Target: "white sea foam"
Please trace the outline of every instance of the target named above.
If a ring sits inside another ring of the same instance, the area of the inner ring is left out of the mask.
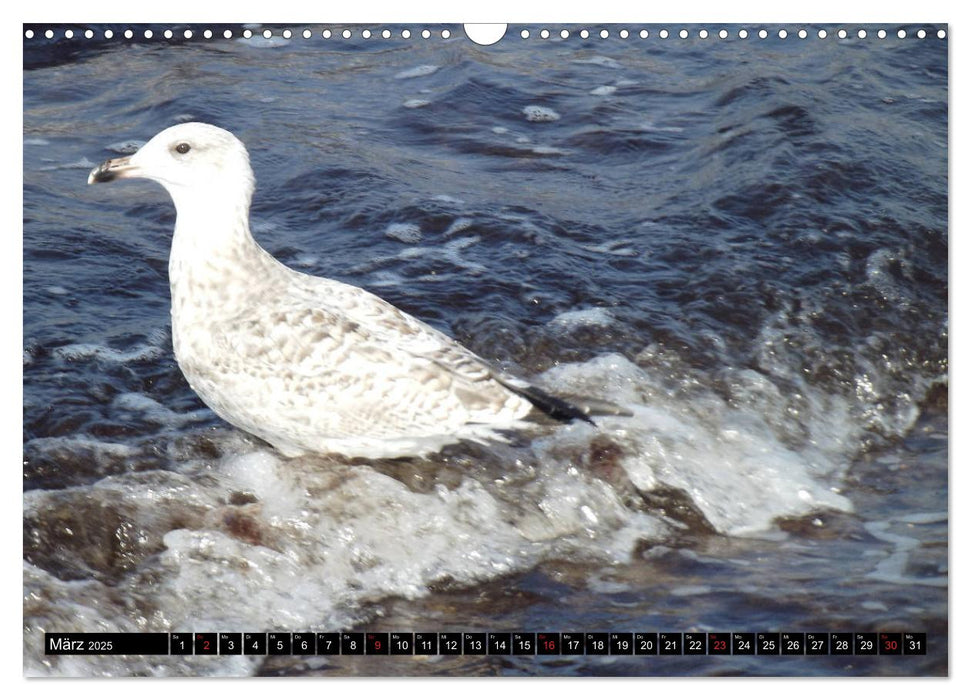
[[[866,263],[866,273],[869,284],[875,289],[890,303],[900,303],[905,301],[906,295],[901,289],[891,269],[895,264],[904,276],[909,276],[911,272],[911,266],[909,262],[903,255],[885,248],[880,248],[871,253],[868,257]]]
[[[567,155],[570,152],[567,150],[545,145],[535,145],[529,150],[536,155],[553,156]]]
[[[656,125],[654,122],[648,121],[640,123],[639,128],[644,131],[653,132],[666,132],[677,133],[685,131],[682,127],[670,127],[672,126],[665,127]]]
[[[352,269],[353,273],[358,275],[370,272],[376,268],[397,260],[434,259],[440,260],[466,272],[479,273],[486,270],[485,266],[470,259],[462,254],[464,250],[480,241],[480,236],[474,235],[453,239],[439,246],[410,246],[401,250],[394,255],[380,257]],[[369,285],[390,286],[405,283],[407,279],[390,270],[381,270],[374,273]],[[436,273],[436,279],[443,280],[448,273]]]
[[[321,262],[319,257],[317,256],[306,253],[301,253],[294,257],[290,262],[291,265],[295,267],[312,268],[318,266]]]
[[[714,393],[694,395],[690,402],[670,397],[666,389],[633,363],[618,355],[606,355],[582,365],[562,365],[544,373],[544,381],[552,390],[582,392],[587,388],[593,396],[608,390],[607,398],[625,406],[634,413],[631,418],[600,418],[597,423],[624,449],[623,467],[634,486],[649,491],[661,486],[684,490],[711,525],[721,532],[738,536],[770,530],[776,517],[801,515],[820,509],[851,510],[850,502],[834,490],[833,483],[827,479],[844,467],[824,450],[810,445],[800,451],[793,450],[778,435],[761,411],[733,406]],[[565,431],[556,438],[562,445],[570,431]],[[641,397],[649,394],[653,399],[646,404]]]
[[[410,223],[390,223],[386,229],[385,236],[404,243],[416,243],[422,239],[422,232],[418,225]]]
[[[412,68],[401,71],[393,76],[397,79],[408,79],[427,76],[437,72],[440,66],[436,65],[427,64],[425,65],[419,65]]]
[[[167,349],[155,344],[141,344],[127,351],[119,350],[98,344],[84,343],[74,343],[55,348],[51,351],[54,357],[67,361],[76,361],[90,359],[95,359],[113,363],[124,364],[132,362],[156,359],[167,353]]]
[[[557,366],[538,378],[550,391],[598,396],[629,408],[633,416],[597,417],[597,427],[577,422],[540,431],[526,447],[494,446],[501,469],[473,463],[461,467],[454,482],[434,480],[434,464],[416,463],[393,476],[370,464],[346,465],[335,458],[303,457],[289,460],[230,431],[216,438],[225,457],[217,461],[178,459],[177,472],[125,474],[57,495],[25,499],[25,516],[45,511],[45,498],[73,499],[107,513],[124,503],[127,518],[162,547],[158,556],[141,559],[130,587],[94,602],[91,609],[111,620],[126,614],[113,600],[135,595],[134,607],[165,611],[164,617],[144,622],[150,628],[335,630],[361,624],[372,600],[423,597],[439,580],[467,585],[530,569],[540,562],[557,559],[615,565],[628,563],[642,542],[663,542],[679,525],[646,509],[632,507],[627,491],[680,490],[719,533],[739,535],[772,533],[775,518],[799,516],[820,509],[850,510],[850,503],[834,490],[842,467],[834,445],[815,446],[816,435],[799,450],[782,440],[765,414],[779,412],[784,398],[761,373],[746,369],[738,380],[752,400],[737,403],[697,386],[688,398],[671,391],[667,376],[655,376],[620,355],[606,355],[584,363]],[[906,543],[884,537],[893,550],[874,566],[874,575],[898,576]],[[48,601],[38,619],[54,620],[77,614],[74,593]],[[61,675],[74,663],[87,674],[119,670],[96,658],[34,671]],[[616,469],[603,471],[592,456],[591,445],[605,441],[617,447]],[[253,669],[230,659],[205,667],[208,674],[246,674]],[[116,402],[133,410],[157,411],[154,401],[138,395],[122,395]],[[153,675],[189,673],[188,661],[164,659]],[[412,469],[429,488],[417,490],[405,484]],[[705,595],[701,588],[681,587],[678,595]],[[914,514],[913,521],[934,520],[933,516]],[[48,582],[44,590],[53,593],[60,584]],[[137,586],[139,580],[153,580],[151,588]]]
[[[400,274],[390,270],[379,270],[372,273],[368,279],[368,287],[390,287],[401,286],[407,284],[409,280]],[[361,268],[355,268],[354,272],[359,272]]]
[[[544,477],[531,485],[533,492],[515,508],[475,479],[466,479],[452,489],[441,485],[427,493],[415,493],[398,480],[368,469],[333,466],[323,471],[309,461],[285,462],[265,451],[228,458],[214,474],[229,488],[254,493],[259,503],[249,507],[261,529],[260,543],[245,542],[219,530],[176,530],[165,535],[161,563],[167,574],[160,590],[163,608],[176,618],[215,628],[300,629],[313,627],[336,628],[353,623],[354,600],[389,595],[412,597],[425,595],[430,584],[444,577],[465,584],[528,568],[545,555],[587,550],[598,537],[597,554],[629,559],[631,540],[624,523],[629,520],[640,537],[652,531],[646,518],[630,518],[617,494],[604,484],[575,472],[565,473],[553,463],[538,466]],[[613,529],[621,533],[619,547],[611,547]],[[408,533],[407,537],[389,537],[389,533]],[[654,533],[664,529],[655,523]]]
[[[459,205],[464,204],[464,200],[455,197],[450,195],[444,194],[437,194],[432,197],[433,201],[438,201],[446,203]]]
[[[119,458],[126,458],[137,454],[137,449],[130,445],[96,439],[84,436],[72,435],[33,438],[25,444],[25,448],[33,450],[40,454],[50,454],[59,453],[76,455],[81,453],[92,452],[98,460],[108,457]]]
[[[603,85],[593,89],[590,92],[591,95],[598,96],[606,96],[614,94],[617,90],[617,86],[607,85]]]
[[[461,217],[454,220],[444,232],[443,236],[448,237],[471,228],[474,224],[474,221],[469,218]]]
[[[536,105],[527,105],[522,109],[527,121],[534,122],[550,122],[559,120],[561,118],[559,113],[552,109],[547,107]]]
[[[632,241],[624,239],[625,240],[618,240],[606,241],[600,244],[582,245],[583,249],[591,252],[622,257],[634,257],[639,254],[636,248],[632,247]]]
[[[550,321],[550,325],[565,330],[574,330],[581,327],[608,327],[617,321],[607,308],[599,307],[593,308],[572,310],[560,313]]]
[[[576,59],[570,61],[575,64],[585,64],[616,69],[622,68],[622,64],[618,61],[610,57],[599,55],[595,55],[588,58]]]
[[[212,414],[208,409],[201,409],[185,413],[177,413],[155,400],[143,394],[131,392],[121,394],[115,397],[112,403],[113,407],[123,412],[129,412],[160,425],[173,426],[178,426],[209,419]]]

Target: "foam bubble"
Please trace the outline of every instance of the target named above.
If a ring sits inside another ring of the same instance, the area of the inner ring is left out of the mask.
[[[437,194],[432,197],[433,201],[438,201],[450,204],[455,204],[459,205],[464,204],[464,200],[455,197],[450,195],[444,194]]]
[[[162,347],[164,331],[155,331],[149,338],[148,343],[138,345],[127,351],[119,350],[98,344],[86,343],[74,343],[54,348],[50,353],[56,358],[70,362],[88,359],[93,359],[120,364],[157,359],[167,353],[168,349]]]
[[[418,225],[410,223],[393,223],[388,225],[385,234],[388,237],[404,243],[418,243],[422,238],[422,232]]]
[[[898,254],[886,248],[881,248],[871,253],[868,257],[866,263],[866,275],[869,283],[875,289],[889,302],[900,302],[904,300],[904,296],[897,283],[891,270],[894,265],[899,265],[902,271],[907,269],[906,261]]]
[[[613,325],[616,320],[607,308],[600,307],[572,310],[560,313],[550,321],[550,325],[564,330],[571,331],[581,327],[605,327]]]
[[[535,105],[528,105],[522,109],[527,121],[540,123],[556,121],[560,119],[560,114],[551,108]]]

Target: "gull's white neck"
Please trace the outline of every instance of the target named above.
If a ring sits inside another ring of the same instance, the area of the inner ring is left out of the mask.
[[[173,306],[173,321],[180,316],[186,321],[213,316],[230,317],[241,309],[235,308],[247,298],[247,287],[253,279],[264,279],[279,264],[255,242],[249,230],[249,212],[252,187],[231,188],[215,186],[204,192],[174,187],[169,189],[176,207],[177,215],[169,263],[169,273]]]

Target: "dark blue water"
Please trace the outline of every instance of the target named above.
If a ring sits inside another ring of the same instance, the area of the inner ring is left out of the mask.
[[[99,25],[95,39],[64,39],[65,26],[24,41],[24,383],[25,667],[31,674],[603,674],[938,675],[947,673],[948,136],[947,39],[897,35],[857,38],[777,36],[721,39],[632,37],[548,39],[520,40],[517,26],[496,47],[476,47],[454,26],[450,38],[375,38],[315,37],[230,39],[172,39],[106,39]],[[512,372],[639,407],[633,422],[503,447],[458,449],[423,464],[284,464],[210,413],[185,383],[170,351],[167,260],[175,209],[162,189],[144,182],[87,187],[87,172],[104,159],[129,152],[167,126],[190,119],[222,125],[247,144],[257,179],[253,232],[271,253],[295,268],[368,288]],[[80,595],[89,614],[81,631],[306,629],[927,631],[930,655],[904,659],[580,659],[278,660],[225,667],[192,660],[164,665],[44,660],[36,635],[75,624]],[[232,566],[266,567],[263,582],[224,574],[225,606],[199,582]],[[271,591],[330,576],[297,605]],[[434,551],[439,537],[443,551],[411,571],[395,550]],[[426,521],[372,515],[409,500]],[[261,557],[290,551],[289,563]]]

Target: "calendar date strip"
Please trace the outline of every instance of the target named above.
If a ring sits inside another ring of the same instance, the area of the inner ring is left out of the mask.
[[[487,655],[491,656],[598,655],[660,656],[711,655],[801,656],[806,655],[926,655],[926,633],[902,632],[504,632],[270,632],[248,633],[186,632],[158,633],[95,633],[51,632],[45,634],[45,655],[359,655],[376,656]]]

